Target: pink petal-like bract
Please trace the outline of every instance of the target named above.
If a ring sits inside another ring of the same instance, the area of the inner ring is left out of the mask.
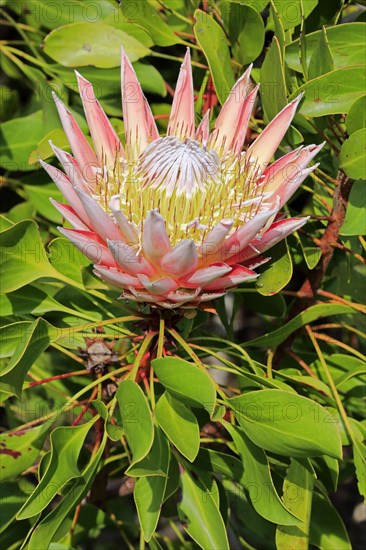
[[[308,218],[285,218],[278,212],[303,181],[318,165],[308,166],[323,145],[310,145],[290,151],[273,162],[273,158],[295,115],[301,96],[292,101],[278,114],[249,146],[244,145],[259,86],[254,86],[250,78],[251,65],[234,86],[214,124],[210,124],[212,113],[208,110],[196,127],[194,100],[194,86],[189,49],[180,70],[166,135],[160,136],[151,110],[140,86],[133,66],[123,51],[121,61],[122,103],[126,143],[122,143],[95,96],[91,83],[77,73],[79,89],[94,148],[84,135],[69,109],[55,96],[56,105],[73,155],[50,144],[65,173],[51,165],[40,161],[69,204],[51,201],[73,229],[60,228],[61,232],[93,262],[95,274],[108,284],[120,289],[123,297],[145,303],[152,307],[173,309],[197,307],[224,294],[236,285],[254,280],[258,275],[252,270],[266,261],[265,251],[301,227]]]

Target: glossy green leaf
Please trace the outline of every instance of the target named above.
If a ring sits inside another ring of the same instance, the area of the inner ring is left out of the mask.
[[[133,468],[136,473],[141,472],[142,477],[137,480],[134,491],[134,499],[145,540],[149,541],[156,528],[159,519],[161,508],[166,490],[170,459],[170,450],[166,439],[159,429],[155,429],[155,438],[153,446],[149,455]],[[158,470],[163,475],[155,475]],[[130,476],[132,471],[129,471]]]
[[[366,234],[366,220],[364,198],[365,200],[366,185],[365,181],[355,181],[352,186],[347,206],[346,214],[344,222],[340,230],[340,234],[345,236],[360,235]]]
[[[315,491],[313,494],[313,498],[311,514],[310,531],[310,544],[323,550],[352,550],[352,546],[349,540],[347,532],[342,520],[334,506],[325,495]]]
[[[81,67],[87,65],[92,65],[102,68],[108,68],[120,66],[120,50],[122,45],[131,62],[133,62],[149,54],[150,50],[135,38],[122,31],[111,26],[101,23],[84,23],[71,23],[55,29],[45,38],[44,47],[45,53],[62,65],[69,67]]]
[[[276,525],[266,520],[256,512],[250,500],[247,492],[242,490],[240,486],[228,480],[223,480],[223,484],[227,493],[231,505],[235,512],[235,520],[237,521],[241,535],[240,540],[251,540],[250,550],[254,548],[263,548],[263,550],[273,550],[275,547],[275,535]]]
[[[153,360],[152,365],[159,380],[169,392],[177,399],[193,406],[205,408],[211,415],[214,410],[216,403],[216,390],[213,382],[206,370],[202,369],[195,365],[178,357],[166,357]]]
[[[291,280],[293,271],[291,255],[290,255],[286,241],[283,241],[270,250],[271,259],[268,263],[265,270],[256,281],[256,287],[259,293],[265,296],[270,296],[280,291]]]
[[[312,306],[292,319],[292,320],[275,330],[248,342],[245,343],[248,345],[258,347],[266,346],[271,347],[275,347],[282,343],[288,336],[306,324],[313,322],[314,320],[332,315],[347,314],[355,313],[352,307],[335,304],[321,304]]]
[[[83,255],[68,239],[61,237],[55,239],[49,244],[50,260],[51,265],[61,274],[79,283],[83,283],[83,280],[81,268],[90,264],[90,260]]]
[[[338,25],[331,27],[327,27],[326,31],[329,45],[334,62],[335,69],[364,64],[364,54],[363,49],[364,45],[365,27],[364,23],[348,23]],[[286,46],[286,61],[291,69],[301,72],[301,66],[299,58],[299,39]],[[319,41],[323,31],[320,30],[306,35],[308,59],[311,60],[315,50],[318,48]]]
[[[182,43],[182,41],[173,31],[160,15],[157,9],[148,2],[137,2],[134,0],[124,0],[120,5],[121,14],[124,21],[143,28],[151,37],[154,43],[159,46],[167,46],[175,44]]]
[[[24,220],[25,219],[30,219],[34,217],[35,211],[33,205],[26,201],[19,203],[12,208],[6,215],[8,220],[11,220],[14,224]],[[6,228],[0,226],[0,232]],[[9,224],[8,227],[12,225],[13,224]]]
[[[125,430],[127,440],[131,450],[133,459],[131,465],[134,465],[141,460],[146,457],[152,446],[154,437],[154,430],[151,412],[146,398],[141,388],[136,383],[131,380],[123,380],[119,385],[116,395],[122,419],[122,423]]]
[[[314,269],[318,263],[321,257],[321,251],[320,247],[314,246],[311,240],[304,235],[300,233],[298,235],[301,247],[304,257],[305,261],[307,265],[310,270]]]
[[[355,100],[364,94],[365,78],[364,74],[365,66],[361,66],[355,67],[343,68],[335,70],[312,80],[310,80],[299,88],[291,95],[290,99],[297,97],[301,91],[305,92],[305,96],[300,108],[301,114],[312,117],[318,117],[333,114],[339,114],[348,113]]]
[[[218,23],[209,14],[197,9],[194,14],[196,22],[194,26],[194,31],[198,45],[200,46],[207,60],[210,70],[218,99],[222,105],[228,96],[234,84],[234,79],[232,70],[229,50],[225,33]]]
[[[229,0],[231,4],[235,5],[235,4],[244,4],[249,6],[255,9],[259,12],[262,12],[268,4],[270,0]],[[236,5],[232,9],[235,11]]]
[[[11,357],[14,353],[16,349],[19,344],[19,339],[24,339],[26,334],[29,334],[33,326],[33,321],[19,321],[17,322],[8,324],[0,327],[0,340],[2,344],[0,347],[0,358],[6,358]]]
[[[301,23],[301,9],[300,0],[295,0],[290,2],[287,0],[273,0],[282,23],[285,30],[295,27]],[[303,4],[304,8],[304,14],[305,18],[312,12],[317,5],[318,0],[306,0]]]
[[[180,480],[183,493],[183,497],[181,501],[178,505],[178,510],[180,518],[186,531],[199,546],[204,549],[212,549],[229,550],[229,545],[224,522],[220,512],[211,491],[203,484],[201,480],[194,478],[186,468],[180,475]]]
[[[255,9],[245,4],[238,4],[233,6],[231,2],[221,2],[221,11],[228,36],[232,44],[234,58],[244,66],[255,60],[262,51],[264,43],[264,26],[263,19]]]
[[[91,458],[89,462],[84,469],[81,476],[70,483],[70,487],[59,504],[46,516],[41,521],[35,528],[29,540],[27,548],[30,550],[38,550],[41,548],[48,548],[58,529],[70,513],[88,492],[95,476],[104,450],[107,437],[106,431],[97,451]]]
[[[42,290],[32,285],[28,285],[8,294],[4,294],[0,295],[0,308],[3,316],[32,314],[35,315],[42,315],[47,312],[56,311],[74,314],[74,310],[63,305],[58,302],[51,296]]]
[[[43,319],[39,318],[31,325],[26,327],[20,338],[12,356],[5,366],[2,366],[0,380],[0,390],[9,394],[20,396],[23,384],[26,376],[33,364],[43,351],[45,351],[53,339],[57,338],[57,331]]]
[[[361,441],[356,439],[353,443],[353,454],[356,473],[359,492],[365,499],[366,497],[366,448],[365,444]]]
[[[49,200],[51,196],[54,199],[63,203],[63,195],[56,189],[54,184],[45,185],[40,185],[36,186],[32,185],[25,185],[24,187],[26,194],[28,200],[32,203],[36,210],[40,215],[53,222],[60,225],[62,224],[62,217]]]
[[[289,467],[287,471],[283,487],[283,496],[282,498],[288,509],[292,511],[296,516],[302,520],[301,524],[296,526],[286,526],[278,525],[276,532],[276,546],[277,550],[306,550],[309,546],[309,533],[312,496],[315,478],[310,466],[307,461],[300,462],[296,460],[292,459]]]
[[[40,110],[26,116],[12,119],[2,123],[0,134],[0,167],[8,171],[13,172],[35,170],[39,165],[29,164],[29,158],[32,152],[36,147],[39,141],[44,137],[45,133],[43,126],[42,111]]]
[[[10,524],[14,523],[17,512],[22,506],[27,497],[26,493],[21,485],[15,482],[2,482],[0,485],[0,514],[1,520],[0,533],[3,533]]]
[[[243,463],[234,456],[207,448],[208,449],[201,448],[195,462],[195,467],[198,467],[206,471],[210,471],[222,475],[227,478],[240,483],[243,484],[245,479]]]
[[[356,100],[351,107],[348,113],[346,121],[346,126],[348,134],[351,134],[361,129],[366,127],[366,94]]]
[[[342,145],[339,159],[340,163],[340,167],[349,178],[366,180],[366,128],[363,128],[351,134],[351,135]]]
[[[267,389],[246,393],[228,400],[247,436],[257,445],[261,448],[280,455],[295,457],[306,457],[326,455],[336,458],[342,458],[341,442],[338,427],[330,413],[313,400],[287,391]]]
[[[62,426],[58,427],[52,432],[50,437],[51,453],[47,468],[42,478],[36,488],[17,515],[17,520],[25,519],[36,515],[46,508],[56,495],[61,492],[66,483],[75,478],[79,478],[81,474],[78,465],[78,458],[86,436],[93,424],[88,422],[77,426]]]
[[[280,53],[282,62],[284,61],[285,55],[285,46],[286,40],[285,31],[283,27],[283,24],[280,18],[277,10],[275,5],[272,0],[271,0],[270,7],[270,16],[273,18],[275,35],[278,41],[279,45]],[[283,68],[286,70],[286,67]]]
[[[46,28],[54,28],[70,22],[70,20],[75,21],[86,21],[95,22],[110,15],[112,12],[117,18],[117,7],[112,0],[100,0],[97,4],[92,0],[70,0],[66,3],[56,3],[52,0],[34,0],[30,6],[26,13],[28,22],[37,28],[40,25]],[[23,5],[21,0],[12,0],[13,7],[18,4],[21,10]]]
[[[34,221],[25,220],[4,231],[1,233],[2,261],[1,268],[2,292],[11,292],[23,286],[40,278],[47,277],[51,277],[58,278],[58,274],[51,265],[48,260],[39,232],[37,225]]]
[[[154,434],[154,439],[153,444],[148,454],[140,462],[136,463],[131,467],[129,467],[127,471],[129,476],[139,477],[146,476],[167,476],[170,457],[170,449],[168,441],[165,436],[159,428],[155,425]]]
[[[0,437],[1,477],[3,481],[13,478],[25,471],[35,462],[43,446],[43,443],[50,425],[51,424],[47,422],[39,426],[33,427],[25,431],[20,431],[6,433],[2,433]]]
[[[192,462],[196,457],[199,450],[200,440],[200,432],[198,422],[192,411],[182,403],[165,392],[161,397],[156,405],[154,412],[155,417],[159,425],[176,448],[187,458]]]
[[[146,477],[141,477],[136,483],[134,494],[134,498],[141,527],[144,535],[144,539],[148,542],[151,538],[156,529],[160,514],[167,482],[167,478],[160,476],[148,476]]]
[[[286,99],[287,95],[285,79],[284,67],[281,55],[280,46],[277,38],[274,37],[270,47],[267,52],[266,56],[260,71],[261,91],[261,96],[267,119],[273,119],[287,103]]]
[[[299,524],[299,520],[286,506],[281,500],[274,486],[269,465],[267,456],[263,450],[255,445],[246,435],[243,430],[224,421],[224,425],[233,439],[244,466],[243,485],[248,492],[251,503],[259,515],[271,522],[283,525],[295,525]]]
[[[315,47],[310,59],[308,70],[308,78],[313,79],[319,76],[334,70],[334,62],[331,50],[329,44],[327,35],[325,27],[323,25],[322,31],[319,37],[319,41],[317,46]]]
[[[39,159],[45,160],[49,158],[55,156],[50,145],[50,140],[57,146],[62,149],[67,150],[69,149],[69,145],[65,132],[60,128],[54,128],[41,138],[41,139],[36,145],[34,149],[30,154],[28,161],[30,165],[38,163]],[[54,189],[56,192],[58,190]]]

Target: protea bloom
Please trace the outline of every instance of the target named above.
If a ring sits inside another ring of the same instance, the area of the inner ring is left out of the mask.
[[[93,150],[72,115],[56,96],[56,105],[74,156],[53,146],[53,151],[64,168],[67,175],[49,164],[42,163],[70,205],[52,202],[74,229],[59,228],[61,232],[93,262],[95,273],[108,283],[122,289],[123,297],[167,308],[191,307],[223,295],[228,289],[258,276],[252,269],[265,261],[261,254],[304,224],[307,218],[282,219],[278,212],[304,179],[316,166],[305,168],[321,147],[312,145],[292,151],[268,166],[294,116],[300,96],[286,106],[246,150],[242,152],[250,116],[258,89],[249,90],[250,67],[236,83],[211,130],[208,111],[195,129],[194,93],[189,51],[187,51],[178,79],[166,136],[160,137],[151,111],[138,82],[133,68],[126,55],[122,52],[122,100],[125,135],[125,147],[121,142],[94,95],[92,84],[77,73],[80,94],[94,146]]]

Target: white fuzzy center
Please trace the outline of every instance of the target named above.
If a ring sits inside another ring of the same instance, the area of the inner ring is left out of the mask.
[[[214,182],[220,183],[220,160],[216,152],[209,150],[198,142],[187,138],[182,142],[177,137],[167,136],[158,139],[149,144],[139,159],[139,167],[138,171],[144,182],[144,187],[150,187],[165,192],[167,196],[174,194],[178,196],[185,194],[187,198],[193,197],[197,191],[203,191]]]

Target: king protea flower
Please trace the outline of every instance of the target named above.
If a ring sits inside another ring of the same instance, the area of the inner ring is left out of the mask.
[[[68,201],[69,205],[51,201],[73,228],[60,228],[61,232],[94,263],[94,272],[105,282],[122,289],[122,297],[166,308],[193,307],[223,295],[229,289],[259,276],[252,269],[266,261],[261,254],[307,222],[305,217],[284,219],[278,212],[316,165],[306,168],[321,147],[312,145],[292,151],[269,165],[293,118],[301,96],[290,103],[274,118],[254,142],[243,152],[243,145],[259,86],[250,90],[250,67],[236,83],[211,130],[209,112],[195,128],[194,92],[189,50],[187,52],[179,74],[166,136],[160,136],[154,118],[128,58],[122,52],[122,100],[125,140],[123,145],[94,95],[92,84],[76,73],[84,109],[94,147],[90,146],[71,113],[59,99],[55,97],[57,108],[74,156],[52,145],[53,151],[64,168],[66,174],[51,165],[41,163]]]

